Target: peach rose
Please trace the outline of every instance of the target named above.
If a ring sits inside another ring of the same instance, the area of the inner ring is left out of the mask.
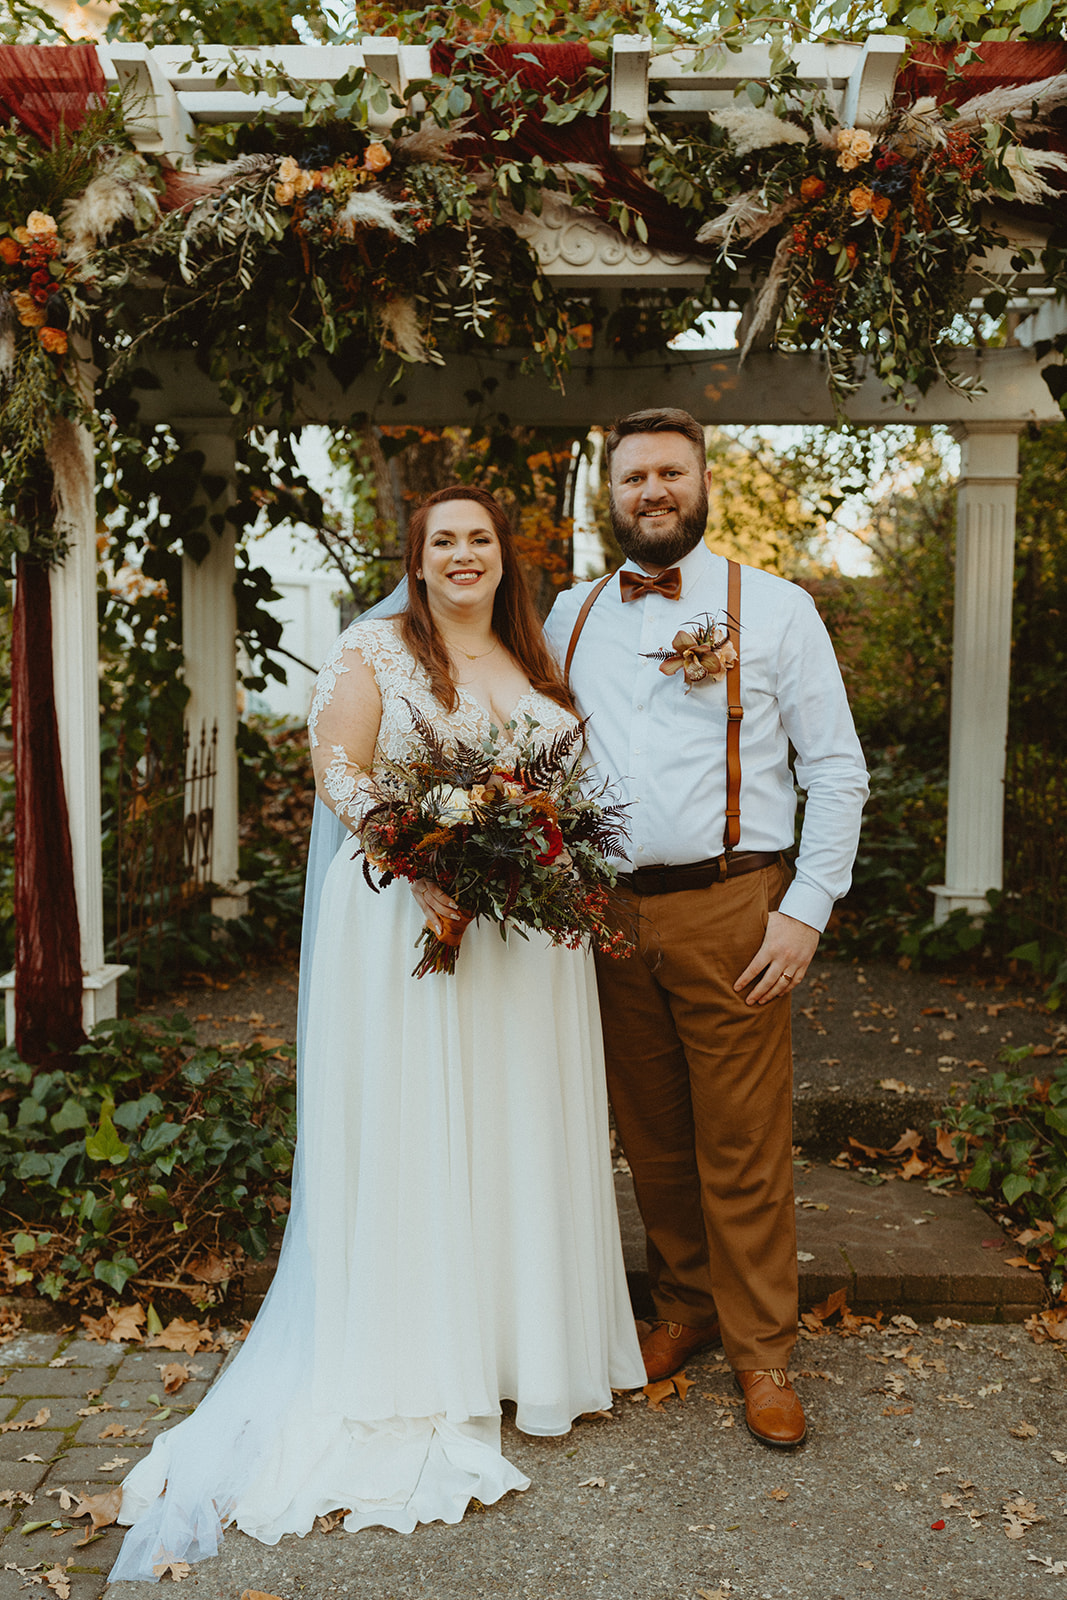
[[[278,171],[278,181],[284,184],[295,184],[301,170],[298,162],[292,156],[286,156],[280,161]]]
[[[32,238],[45,237],[57,234],[57,223],[50,215],[34,210],[28,216],[26,226],[27,232]]]
[[[21,325],[28,327],[42,327],[46,320],[46,313],[44,309],[38,306],[32,295],[24,291],[17,291],[12,294],[11,298]]]
[[[0,241],[0,258],[8,265],[18,262],[21,256],[21,247],[15,239],[10,237],[2,237]]]
[[[291,205],[295,197],[295,189],[293,183],[283,182],[278,182],[275,186],[275,197],[278,204],[285,206]]]
[[[371,171],[376,173],[381,171],[391,164],[391,156],[385,146],[379,142],[373,142],[367,146],[364,153],[363,162],[364,167]]]
[[[45,326],[39,329],[38,337],[45,350],[52,354],[60,355],[66,353],[68,346],[68,334],[63,330]]]
[[[858,185],[849,194],[849,202],[854,212],[858,215],[863,215],[872,210],[876,197],[871,189],[865,185]]]

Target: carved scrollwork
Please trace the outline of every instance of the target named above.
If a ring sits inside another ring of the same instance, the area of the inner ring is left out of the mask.
[[[589,213],[577,211],[547,196],[542,216],[536,218],[526,215],[516,222],[516,229],[536,250],[542,266],[550,276],[576,271],[592,278],[617,274],[647,274],[670,277],[673,272],[689,276],[706,271],[706,265],[699,257],[657,250],[636,239],[624,237],[619,231]]]

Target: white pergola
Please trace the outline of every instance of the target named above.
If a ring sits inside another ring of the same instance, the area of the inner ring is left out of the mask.
[[[845,407],[850,420],[862,425],[948,424],[961,442],[946,882],[933,891],[939,920],[958,908],[981,914],[988,889],[1002,887],[1003,795],[1008,709],[1018,435],[1027,424],[1062,418],[1026,344],[1064,325],[1064,313],[1035,273],[1014,280],[1015,343],[1007,348],[969,352],[960,365],[984,386],[973,399],[940,384],[907,411],[868,378]],[[737,349],[670,351],[630,359],[600,348],[578,353],[562,395],[541,378],[520,375],[521,353],[487,347],[483,354],[448,357],[446,366],[411,366],[397,386],[369,368],[344,389],[322,363],[299,397],[299,423],[455,424],[478,419],[463,396],[472,390],[486,395],[486,409],[522,423],[588,426],[639,406],[681,405],[705,424],[833,424],[823,365],[815,357],[756,348],[741,368]],[[101,864],[93,460],[88,436],[81,435],[82,485],[59,509],[71,544],[66,562],[52,571],[57,706],[81,930],[85,1026],[114,1013],[119,969],[105,964]],[[217,536],[205,561],[183,560],[183,632],[189,727],[218,725],[214,866],[221,914],[239,911],[236,748],[235,533]],[[229,49],[193,50],[116,44],[97,48],[106,77],[127,87],[138,114],[131,130],[138,147],[180,165],[190,160],[197,123],[300,117],[300,100],[246,93],[232,81]],[[612,143],[627,163],[640,164],[652,117],[700,119],[730,101],[740,81],[769,75],[769,50],[753,46],[694,72],[692,51],[653,56],[649,39],[623,35],[614,40],[611,87]],[[707,270],[701,258],[658,251],[549,196],[543,216],[521,224],[547,275],[560,286],[608,299],[628,288],[699,286]],[[235,423],[226,406],[189,357],[158,350],[146,361],[161,386],[140,392],[142,420],[167,423],[204,458],[204,472],[228,485],[210,508],[221,511],[235,493]],[[863,45],[810,45],[800,50],[799,70],[828,94],[844,126],[871,126],[885,111],[905,41],[879,35]],[[237,53],[250,69],[277,62],[293,80],[334,83],[362,65],[402,99],[431,73],[428,50],[377,37],[354,46],[244,49]],[[1006,223],[1014,247],[1042,243],[1034,233]],[[1007,279],[1009,249],[980,268]],[[13,975],[6,976],[8,1037],[13,1037]],[[371,119],[376,131],[388,131],[396,111]],[[649,105],[653,83],[667,96]]]

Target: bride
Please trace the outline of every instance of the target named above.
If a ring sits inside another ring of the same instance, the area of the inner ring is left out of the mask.
[[[562,1435],[580,1413],[611,1407],[611,1389],[643,1386],[645,1378],[626,1290],[608,1152],[607,1110],[592,958],[534,935],[501,940],[499,927],[478,921],[466,929],[455,974],[410,978],[423,921],[438,931],[454,905],[438,885],[392,883],[377,895],[366,883],[351,835],[371,794],[375,760],[409,758],[415,747],[410,706],[432,719],[442,738],[480,743],[492,731],[517,744],[533,719],[543,742],[575,723],[572,702],[542,641],[500,505],[481,489],[441,489],[412,516],[406,558],[408,601],[399,615],[358,620],[340,638],[318,679],[309,724],[318,796],[331,813],[317,807],[302,951],[297,1154],[292,1205],[275,1282],[244,1346],[192,1417],[162,1436],[125,1481],[120,1521],[132,1524],[110,1579],[152,1579],[154,1566],[215,1555],[224,1526],[235,1526],[266,1544],[311,1530],[316,1516],[344,1508],[346,1529],[382,1526],[409,1533],[420,1521],[458,1522],[472,1497],[487,1505],[530,1482],[501,1453],[500,1400],[515,1401],[517,1428],[532,1435]],[[323,875],[315,862],[329,824],[335,829]]]

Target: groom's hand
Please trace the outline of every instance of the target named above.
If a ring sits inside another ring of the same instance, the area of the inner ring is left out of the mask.
[[[748,1005],[761,1005],[788,994],[803,978],[818,946],[820,934],[808,925],[780,912],[769,913],[767,928],[761,946],[733,987],[738,994],[750,984],[755,983],[745,1000]]]

